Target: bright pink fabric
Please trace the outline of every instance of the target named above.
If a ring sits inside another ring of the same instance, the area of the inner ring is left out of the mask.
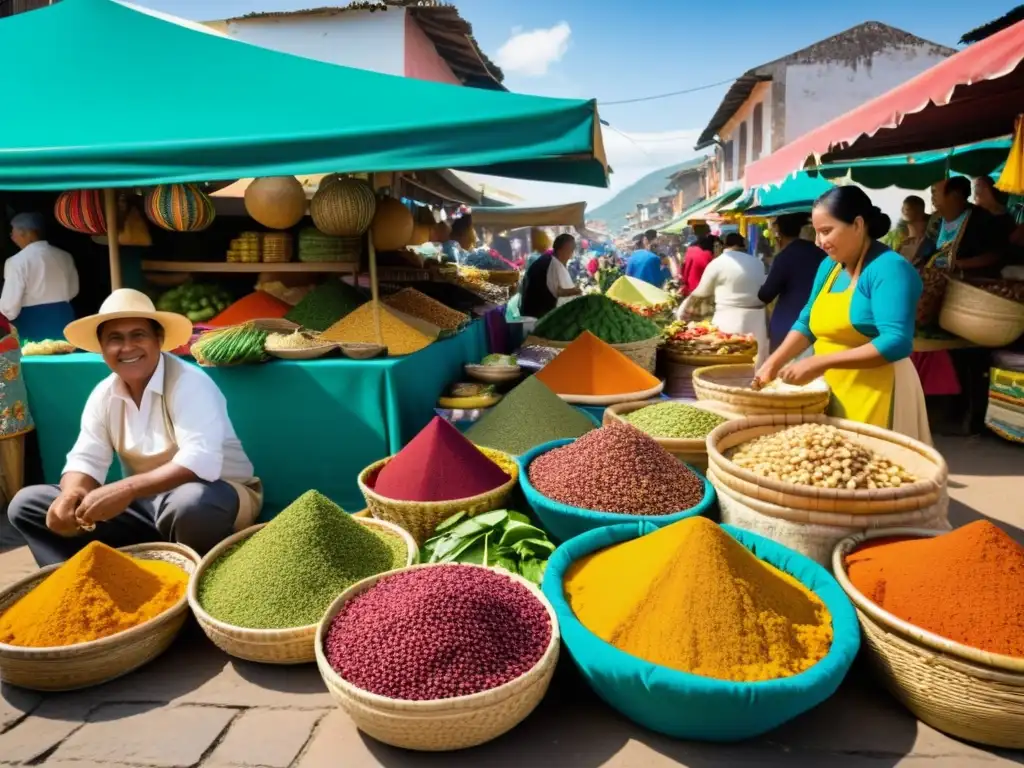
[[[713,259],[713,254],[702,249],[696,245],[687,248],[682,269],[682,289],[687,296],[696,289],[707,267]]]

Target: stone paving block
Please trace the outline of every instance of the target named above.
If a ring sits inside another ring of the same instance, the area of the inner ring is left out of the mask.
[[[326,714],[326,710],[279,710],[253,709],[245,712],[234,722],[226,735],[213,753],[204,764],[204,768],[230,768],[236,766],[268,766],[272,768],[288,768],[308,741],[317,722]]]
[[[70,702],[57,697],[42,702],[32,715],[0,735],[0,761],[15,763],[32,761],[52,749],[81,727],[92,705],[80,701]]]
[[[42,700],[42,695],[12,686],[0,683],[0,734],[38,706]]]
[[[185,768],[198,763],[237,714],[237,709],[192,706],[154,707],[138,704],[111,704],[100,707],[91,714],[89,721],[53,754],[54,761],[91,761],[110,764],[119,763],[167,768]]]
[[[295,666],[262,665],[229,658],[209,643],[207,648],[197,647],[193,653],[204,656],[214,654],[227,661],[219,671],[193,690],[186,692],[176,700],[180,703],[214,705],[235,707],[317,709],[324,710],[332,708],[334,704],[314,664]]]

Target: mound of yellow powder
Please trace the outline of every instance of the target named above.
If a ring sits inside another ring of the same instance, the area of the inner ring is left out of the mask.
[[[434,339],[403,321],[381,304],[378,304],[380,311],[381,333],[389,356],[407,355],[419,351],[432,343]],[[343,343],[378,343],[375,328],[373,302],[368,302],[350,313],[323,332],[322,338],[329,341]]]
[[[648,535],[604,549],[580,559],[568,569],[564,582],[565,595],[580,622],[602,639],[625,652],[655,664],[703,676],[732,681],[759,681],[791,676],[804,671],[825,657],[832,643],[832,618],[821,600],[792,577],[763,562],[713,522],[697,516],[678,522]]]
[[[92,641],[130,629],[170,609],[183,597],[189,575],[173,564],[161,561],[137,559],[97,542],[92,542],[53,572],[0,616],[0,643],[28,647],[46,647],[63,646]]]

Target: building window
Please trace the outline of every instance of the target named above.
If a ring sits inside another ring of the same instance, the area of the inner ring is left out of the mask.
[[[748,137],[748,123],[745,121],[740,124],[739,141],[739,145],[738,168],[737,177],[742,178],[744,174],[747,157]]]
[[[723,175],[726,181],[731,181],[734,179],[733,156],[734,142],[731,140],[725,143],[723,155],[724,157],[724,171]]]
[[[752,120],[752,146],[751,161],[759,159],[763,146],[763,103],[758,103],[754,108]]]

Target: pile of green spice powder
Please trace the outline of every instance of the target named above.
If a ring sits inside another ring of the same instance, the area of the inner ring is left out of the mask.
[[[661,438],[690,439],[703,439],[713,430],[728,419],[716,414],[680,402],[666,402],[647,406],[623,415],[624,420],[652,437]]]
[[[513,389],[496,405],[466,431],[465,436],[477,445],[503,451],[513,455],[522,455],[537,446],[553,440],[578,437],[594,429],[596,425],[587,415],[564,401],[536,377],[531,376]]]
[[[369,300],[358,289],[338,278],[330,278],[309,292],[300,302],[287,313],[286,319],[308,329],[322,332]]]
[[[261,530],[233,547],[220,557],[204,572],[198,587],[199,604],[213,617],[230,625],[253,629],[283,629],[310,625],[318,622],[332,601],[344,590],[361,579],[406,565],[408,554],[405,542],[399,537],[363,525],[317,491],[309,491],[301,496]]]

